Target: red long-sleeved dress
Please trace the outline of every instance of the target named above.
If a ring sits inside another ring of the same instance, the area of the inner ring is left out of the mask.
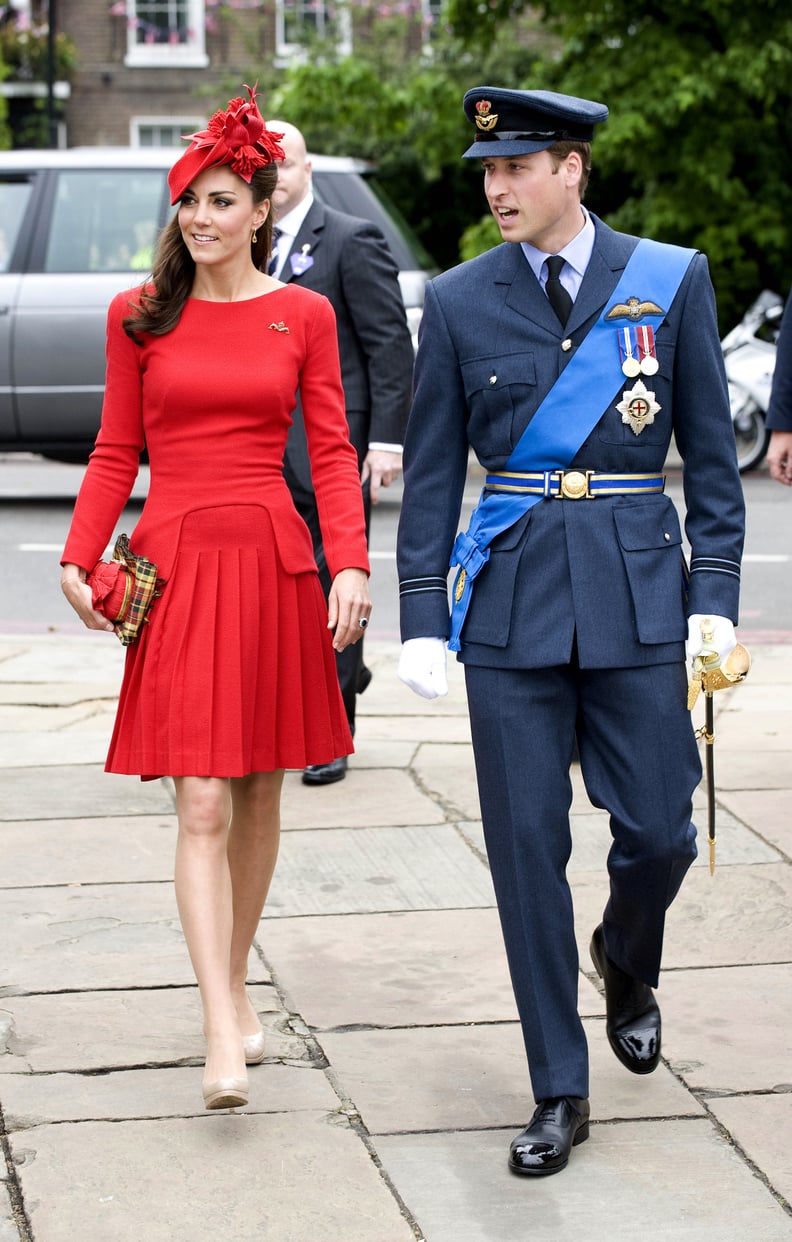
[[[163,775],[233,776],[327,762],[354,749],[339,690],[325,603],[306,526],[296,512],[282,474],[282,460],[296,389],[300,387],[325,550],[331,574],[349,566],[369,570],[357,460],[348,440],[333,310],[326,298],[291,284],[256,298],[227,304],[189,298],[176,328],[164,336],[142,335],[140,345],[129,339],[121,325],[138,291],[117,294],[108,311],[107,378],[101,428],[79,493],[62,560],[90,569],[106,550],[133,485],[144,444],[150,460],[150,488],[139,521],[129,535],[132,551],[155,562],[165,585],[138,640],[129,648],[106,770],[152,778]]]

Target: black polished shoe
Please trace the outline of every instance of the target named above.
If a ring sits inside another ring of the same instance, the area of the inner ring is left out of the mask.
[[[652,991],[648,985],[624,972],[611,961],[605,951],[601,923],[592,936],[590,951],[593,963],[604,984],[606,1001],[606,1027],[608,1039],[616,1056],[627,1069],[636,1074],[648,1074],[655,1070],[659,1062],[661,1045],[661,1015]]]
[[[589,1137],[589,1125],[590,1109],[588,1100],[574,1097],[559,1097],[539,1102],[530,1123],[510,1144],[509,1167],[515,1173],[532,1176],[546,1176],[562,1170],[567,1164],[572,1147],[581,1143]]]
[[[347,757],[343,756],[325,764],[315,765],[310,765],[304,769],[302,776],[302,782],[307,785],[317,786],[326,785],[345,779],[347,768]]]

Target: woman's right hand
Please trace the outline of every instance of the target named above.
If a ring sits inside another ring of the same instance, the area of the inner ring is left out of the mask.
[[[111,621],[92,608],[92,592],[86,581],[87,573],[82,567],[72,564],[63,565],[61,588],[68,601],[87,628],[113,632],[115,627]]]

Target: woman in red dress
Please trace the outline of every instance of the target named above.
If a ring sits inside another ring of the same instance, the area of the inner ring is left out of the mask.
[[[257,110],[254,90],[248,100],[233,99],[193,141],[168,174],[176,214],[162,234],[150,283],[116,296],[108,311],[106,387],[101,426],[79,495],[62,559],[64,594],[89,629],[112,630],[85,579],[107,546],[133,485],[144,447],[150,462],[150,491],[130,541],[132,551],[153,561],[165,583],[127,657],[106,771],[174,778],[178,824],[175,875],[177,906],[202,1000],[207,1050],[203,1089],[206,1108],[241,1107],[249,1100],[245,1065],[264,1059],[263,1031],[245,988],[248,958],[277,858],[282,771],[330,761],[353,750],[337,680],[334,653],[361,638],[370,613],[367,548],[356,456],[348,440],[333,312],[326,298],[293,284],[284,285],[265,274],[272,236],[270,205],[282,152]],[[324,601],[307,528],[297,514],[282,475],[283,451],[299,386],[327,557],[334,579],[328,607]]]

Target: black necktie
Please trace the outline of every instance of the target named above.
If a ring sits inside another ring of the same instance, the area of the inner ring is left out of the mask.
[[[278,266],[278,242],[281,235],[281,230],[274,225],[272,235],[272,248],[270,261],[267,270],[269,274],[274,276]]]
[[[547,258],[548,277],[546,283],[546,291],[548,299],[562,325],[566,325],[573,303],[572,297],[560,282],[560,273],[565,261],[561,256],[556,255]]]

